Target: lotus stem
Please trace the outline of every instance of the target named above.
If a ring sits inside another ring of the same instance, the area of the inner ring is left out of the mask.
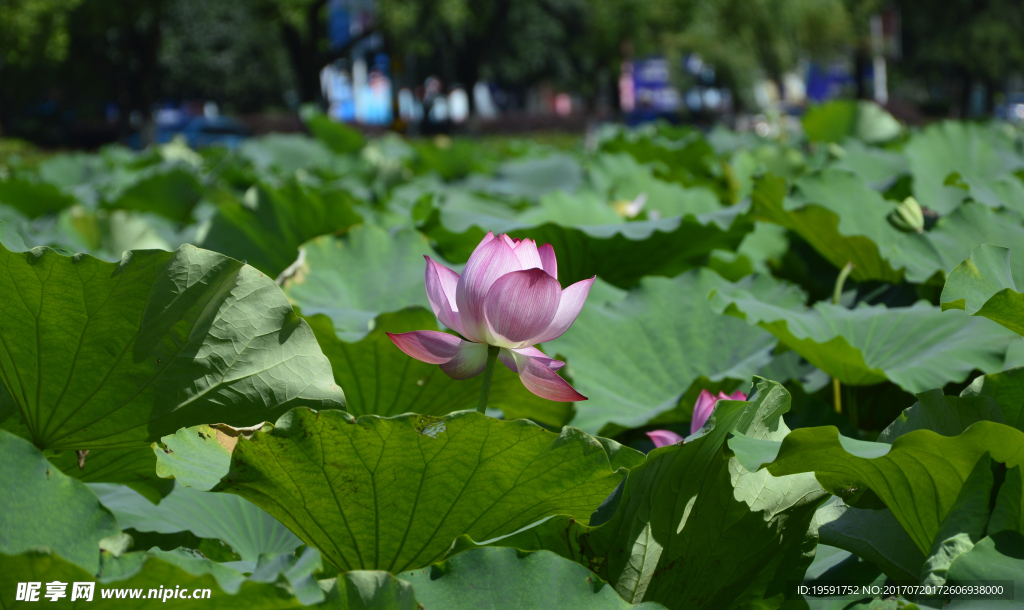
[[[489,397],[491,383],[493,374],[500,348],[496,346],[488,346],[488,352],[485,370],[483,374],[483,378],[477,410],[480,413],[485,413]]]
[[[835,284],[833,294],[833,303],[838,305],[841,298],[844,285],[846,280],[849,276],[854,268],[852,261],[848,261],[840,271]],[[836,413],[842,413],[841,389],[841,384],[838,378],[834,377],[832,379],[834,402],[834,408]]]

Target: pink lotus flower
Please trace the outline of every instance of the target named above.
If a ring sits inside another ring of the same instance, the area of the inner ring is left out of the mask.
[[[737,391],[730,395],[720,392],[717,398],[704,388],[700,394],[695,404],[691,421],[691,434],[695,433],[702,428],[711,414],[718,400],[746,400],[747,395],[741,391]],[[647,433],[657,448],[681,442],[684,438],[674,432],[667,430],[654,430]]]
[[[427,257],[425,280],[427,296],[435,315],[447,327],[459,333],[464,339],[446,333],[428,330],[388,335],[397,347],[408,355],[421,361],[439,365],[446,374],[455,379],[468,379],[485,371],[489,346],[500,348],[498,359],[519,376],[526,388],[538,396],[555,401],[575,401],[586,400],[555,372],[565,363],[549,358],[533,346],[560,337],[577,318],[595,278],[578,282],[563,290],[558,282],[556,257],[550,243],[538,248],[535,241],[514,239],[504,234],[495,237],[490,231],[471,255],[461,275]],[[489,371],[484,383],[489,387]]]

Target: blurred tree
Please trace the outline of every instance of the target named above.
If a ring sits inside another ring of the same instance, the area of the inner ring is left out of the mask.
[[[16,87],[9,86],[0,88],[0,135],[9,121],[14,108],[28,98],[39,93],[32,87],[40,82],[38,71],[54,68],[67,58],[69,41],[68,24],[69,14],[81,0],[3,0],[0,4],[0,84],[17,82],[22,86]]]
[[[120,124],[122,135],[130,131],[129,118],[133,112],[138,112],[144,119],[159,96],[159,53],[162,41],[161,26],[168,2],[164,0],[82,0],[69,20],[68,29],[70,35],[69,58],[55,77],[54,86],[60,87],[65,94],[79,104],[116,102],[120,109]]]
[[[162,94],[169,97],[215,100],[230,111],[250,111],[284,103],[284,93],[294,87],[294,77],[277,25],[258,16],[248,0],[170,0],[161,29],[163,41],[158,57],[164,74],[160,84]]]
[[[660,13],[672,17],[677,25],[667,28],[660,38],[661,46],[677,53],[695,52],[716,67],[720,79],[740,94],[741,101],[749,102],[753,84],[758,77],[766,77],[776,82],[782,92],[782,75],[795,67],[800,58],[826,59],[840,55],[849,49],[853,31],[849,13],[841,0],[675,0],[673,10],[663,9]]]
[[[460,82],[467,86],[481,79],[494,80],[508,85],[526,86],[545,81],[581,92],[588,99],[594,99],[601,83],[614,83],[621,57],[621,45],[641,23],[646,3],[637,0],[378,0],[379,23],[393,56],[416,59],[417,68],[412,77],[419,80],[430,74],[438,74],[448,82]]]
[[[932,4],[899,0],[903,29],[903,60],[900,70],[903,74],[923,80],[931,84],[952,83],[957,95],[958,114],[964,115],[972,87],[976,84],[984,85],[989,94],[986,102],[991,111],[992,92],[1000,88],[1007,77],[1024,72],[1024,4],[1018,0],[946,0],[939,11]]]

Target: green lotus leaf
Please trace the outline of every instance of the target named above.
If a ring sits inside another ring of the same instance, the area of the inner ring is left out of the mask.
[[[0,180],[0,204],[10,206],[28,218],[34,218],[47,214],[54,213],[76,204],[76,199],[53,185],[45,182],[34,182],[16,177]]]
[[[646,278],[623,299],[602,303],[593,299],[584,308],[573,326],[560,338],[545,345],[547,353],[564,355],[576,389],[590,399],[578,404],[573,425],[594,434],[610,423],[627,427],[639,426],[677,407],[683,394],[702,376],[714,381],[747,379],[771,361],[770,353],[776,342],[768,332],[754,331],[738,321],[716,313],[706,298],[711,292],[729,284],[714,272],[705,270],[691,271],[674,278]],[[788,310],[803,302],[804,294],[767,276],[741,283],[766,300]],[[682,413],[676,420],[687,420],[689,413]]]
[[[301,602],[282,585],[251,581],[230,568],[179,551],[169,552],[132,553],[123,557],[129,568],[122,573],[98,579],[95,572],[83,569],[56,556],[42,551],[31,551],[18,555],[0,554],[0,606],[17,608],[22,602],[16,601],[17,583],[43,582],[38,600],[48,604],[46,583],[55,581],[67,584],[61,607],[89,608],[104,604],[105,599],[117,599],[120,606],[137,594],[130,608],[166,608],[166,602],[162,598],[162,589],[185,590],[191,596],[198,588],[202,605],[211,608],[252,608],[258,610],[274,610],[282,608],[302,608]],[[91,601],[79,600],[70,602],[74,582],[96,582]],[[209,589],[209,596],[205,597],[204,589]]]
[[[957,557],[950,566],[947,575],[947,583],[951,585],[976,585],[982,582],[998,581],[1003,587],[1005,593],[1013,583],[1013,598],[1003,596],[1001,600],[964,597],[953,601],[948,607],[952,610],[961,610],[969,608],[982,608],[1007,609],[1019,607],[1020,591],[1024,590],[1024,534],[1012,531],[1003,531],[982,539],[968,552]]]
[[[0,488],[6,490],[0,496],[0,556],[17,555],[36,549],[48,549],[93,575],[99,571],[101,542],[121,534],[114,516],[102,506],[94,493],[83,483],[70,478],[48,462],[41,452],[26,440],[0,430]],[[9,588],[5,586],[1,595],[14,594],[14,584]]]
[[[412,229],[401,229],[393,233],[373,225],[354,226],[343,236],[322,235],[302,245],[303,256],[299,264],[291,268],[286,275],[282,287],[289,299],[298,306],[304,315],[326,314],[334,323],[334,329],[342,340],[352,342],[363,338],[372,328],[373,321],[379,314],[415,305],[430,309],[424,286],[425,256],[430,256],[442,264],[446,264],[430,246],[426,237]]]
[[[253,268],[213,252],[183,245],[177,252],[133,251],[117,263],[107,263],[86,255],[64,256],[44,247],[17,253],[0,246],[0,293],[14,296],[5,300],[4,323],[0,328],[0,377],[13,398],[37,447],[78,450],[141,447],[183,426],[202,421],[248,425],[269,419],[300,403],[325,408],[344,408],[343,396],[307,324],[298,317],[273,281]]]
[[[547,193],[560,190],[569,193],[574,193],[583,182],[583,171],[578,161],[567,154],[557,153],[541,157],[514,159],[498,165],[495,175],[491,177],[478,174],[472,175],[462,185],[466,190],[516,198],[536,199]],[[435,162],[434,166],[442,170],[441,175],[447,179],[465,176],[470,169],[480,170],[479,151],[469,148],[464,151],[465,158],[460,172],[445,166],[451,162],[450,159],[443,164]],[[441,158],[451,157],[453,150],[441,150],[437,151]],[[421,155],[428,147],[424,146],[419,149]]]
[[[999,487],[987,526],[987,534],[990,536],[1005,530],[1024,532],[1024,468],[1018,467],[1006,469],[1002,483]]]
[[[855,508],[848,506],[838,497],[833,497],[816,512],[815,519],[818,524],[818,534],[820,543],[846,550],[878,567],[891,579],[900,584],[917,584],[925,556],[915,545],[891,511]]]
[[[878,143],[891,140],[900,134],[902,127],[898,121],[876,103],[862,100],[834,100],[810,108],[802,119],[802,124],[808,139],[813,142],[841,142],[851,137],[856,137],[867,143]]]
[[[484,547],[461,553],[435,565],[399,574],[398,578],[411,584],[417,601],[425,607],[473,610],[498,610],[511,607],[525,608],[594,609],[629,609],[653,610],[665,607],[653,601],[635,604],[626,601],[610,586],[578,563],[548,551],[522,552],[512,548]]]
[[[333,579],[322,581],[326,594],[325,606],[339,610],[420,610],[424,607],[417,601],[415,593],[411,584],[385,571],[358,570],[346,572]]]
[[[525,420],[501,421],[473,412],[459,412],[440,418],[406,415],[386,419],[375,416],[353,417],[345,412],[296,409],[248,439],[238,440],[215,491],[227,491],[243,496],[275,516],[306,542],[320,549],[327,561],[340,569],[382,569],[393,572],[425,567],[442,557],[456,536],[467,534],[483,539],[510,533],[551,514],[572,514],[584,520],[619,483],[627,469],[643,461],[643,455],[608,440],[591,437],[567,426],[559,436]],[[213,441],[191,447],[210,451],[210,459],[202,459],[200,452],[181,456],[178,451],[157,452],[163,474],[190,471],[192,464],[223,463],[224,446]]]
[[[439,367],[410,358],[395,346],[385,333],[399,333],[420,330],[437,330],[437,320],[430,311],[417,307],[378,316],[373,323],[373,330],[359,342],[342,341],[335,333],[336,326],[326,316],[320,315],[305,317],[330,363],[336,383],[345,390],[347,410],[355,416],[372,414],[386,416],[414,413],[431,416],[439,416],[465,409],[475,409],[478,403],[483,375],[467,380],[454,380],[441,371]],[[529,418],[544,425],[559,428],[572,419],[575,410],[572,403],[550,401],[539,397],[526,390],[517,374],[503,366],[494,368],[488,409],[501,409],[506,419]]]
[[[1024,213],[1024,182],[1010,172],[1024,166],[1024,159],[1014,152],[1010,141],[988,126],[963,122],[945,121],[931,126],[912,136],[904,149],[913,179],[914,195],[921,204],[942,214],[949,214],[968,196],[990,207],[1007,207]],[[956,180],[950,180],[951,174],[956,174]]]
[[[943,522],[954,506],[967,478],[983,455],[990,453],[992,459],[1012,469],[1024,461],[1024,432],[996,422],[978,421],[957,437],[945,437],[928,430],[918,430],[899,437],[891,445],[855,440],[841,436],[835,427],[806,428],[795,430],[780,442],[746,438],[738,434],[728,444],[746,468],[752,470],[763,467],[776,476],[809,472],[826,473],[831,480],[844,480],[852,487],[868,487],[884,502],[923,553],[929,553]],[[834,494],[849,491],[833,488]]]
[[[590,168],[589,177],[590,181],[599,192],[606,196],[605,200],[633,200],[642,196],[644,200],[643,210],[647,211],[648,217],[654,217],[649,213],[654,210],[662,217],[670,217],[688,214],[700,214],[713,212],[720,208],[720,202],[715,192],[705,187],[686,188],[677,183],[665,181],[655,177],[653,168],[639,163],[630,155],[623,153],[603,154],[595,158]],[[591,221],[585,224],[604,224]]]
[[[315,190],[292,177],[278,187],[262,184],[251,187],[240,200],[230,196],[219,202],[217,214],[212,218],[200,245],[244,261],[275,278],[295,261],[299,246],[316,236],[345,230],[362,220],[354,210],[355,199],[347,191],[334,189]]]
[[[249,138],[238,148],[238,155],[250,161],[263,173],[279,173],[283,175],[293,175],[296,171],[327,170],[335,168],[340,158],[335,156],[324,142],[298,134],[270,134],[255,138]]]
[[[808,139],[813,142],[840,142],[855,133],[858,105],[857,101],[849,100],[835,100],[824,104],[811,106],[801,120],[804,131]]]
[[[941,295],[942,310],[961,309],[972,315],[986,317],[1019,334],[1024,335],[1024,294],[1018,291],[1011,270],[1009,249],[987,244],[974,248],[970,257],[955,268],[949,275]]]
[[[941,386],[952,381],[963,381],[973,370],[996,371],[1002,369],[1006,351],[1015,338],[1013,334],[989,322],[943,313],[936,307],[920,302],[910,307],[861,306],[851,309],[819,301],[811,309],[797,309],[768,303],[747,291],[728,287],[718,290],[711,299],[716,310],[746,319],[749,323],[768,330],[809,362],[845,384],[854,385],[872,385],[888,380],[913,393]]]
[[[98,483],[123,484],[146,499],[150,508],[173,490],[173,482],[159,477],[156,473],[156,457],[150,446],[125,449],[103,449],[91,451],[80,460],[76,451],[62,451],[60,455],[48,458],[50,462],[68,476],[86,483]]]
[[[1024,367],[1019,367],[1000,372],[978,377],[960,394],[965,397],[976,396],[987,396],[995,400],[1002,412],[1005,423],[1018,429],[1024,431]]]
[[[1000,465],[994,462],[985,453],[977,462],[966,478],[952,506],[940,524],[925,562],[922,567],[921,583],[925,585],[941,585],[945,583],[949,565],[959,556],[973,548],[974,544],[984,537],[990,516],[992,496],[996,482],[996,472]]]
[[[1005,209],[994,209],[978,203],[965,202],[950,214],[939,219],[931,229],[920,234],[908,234],[887,256],[892,266],[905,268],[906,279],[912,282],[941,285],[946,275],[971,254],[973,248],[983,244],[992,244],[1007,247],[1017,246],[1024,237],[1024,218],[1016,211]],[[1018,283],[1024,282],[1024,248],[1017,248],[1011,256],[1014,269],[1013,276]]]
[[[960,434],[977,421],[991,421],[999,423],[1005,423],[1003,414],[996,400],[990,397],[978,395],[954,396],[945,396],[940,388],[917,394],[918,402],[906,409],[887,427],[882,431],[877,440],[890,444],[903,435],[916,430],[929,430],[945,436],[955,436]]]
[[[752,197],[754,218],[778,224],[797,233],[825,258],[839,269],[851,261],[854,267],[851,277],[857,281],[876,280],[898,283],[902,280],[902,271],[891,264],[886,254],[906,236],[891,225],[886,217],[894,208],[894,203],[887,201],[877,192],[869,188],[863,178],[850,172],[837,169],[827,169],[822,172],[808,175],[796,181],[793,194],[787,198],[785,181],[770,174],[756,181]]]
[[[358,152],[365,143],[365,139],[360,131],[352,127],[333,120],[321,113],[315,113],[304,118],[304,122],[314,137],[325,145],[333,152],[337,154],[346,154]]]
[[[899,177],[907,172],[907,162],[905,156],[900,153],[885,149],[868,146],[856,140],[845,140],[842,145],[844,155],[830,165],[834,168],[850,171],[862,177],[869,187],[878,191],[884,191],[891,187]]]
[[[104,204],[105,207],[154,213],[178,222],[185,222],[190,219],[192,210],[199,201],[203,193],[203,187],[193,170],[177,164],[163,164],[142,170],[135,175],[132,182],[109,194]]]
[[[470,536],[457,539],[452,554],[480,546],[503,546],[526,550],[550,550],[587,566],[612,585],[627,602],[656,601],[670,608],[777,608],[796,594],[796,587],[812,559],[816,538],[812,521],[817,505],[827,496],[811,475],[776,478],[764,471],[752,476],[725,454],[725,442],[730,431],[743,432],[756,439],[782,439],[788,431],[781,417],[790,407],[790,395],[781,385],[759,378],[749,401],[719,401],[708,432],[683,444],[653,450],[645,463],[630,470],[624,485],[598,512],[606,515],[604,522],[596,526],[597,513],[589,526],[562,514],[499,539],[485,540]]]
[[[106,484],[89,485],[105,507],[112,512],[121,528],[130,528],[140,532],[154,532],[164,534],[188,531],[200,538],[209,538],[223,540],[245,561],[255,566],[261,554],[277,555],[293,552],[302,542],[282,524],[254,504],[236,495],[200,491],[178,484],[171,493],[156,506],[129,488],[122,485]]]

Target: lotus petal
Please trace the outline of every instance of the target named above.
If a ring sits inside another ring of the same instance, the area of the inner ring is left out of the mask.
[[[646,434],[653,442],[656,448],[677,444],[683,441],[683,437],[674,432],[667,430],[654,430],[646,433]]]
[[[487,342],[504,347],[518,347],[548,327],[559,308],[561,289],[557,281],[541,269],[534,268],[505,274],[494,282],[486,297],[484,313],[490,335]]]
[[[482,338],[486,336],[486,325],[484,313],[484,304],[488,292],[497,279],[511,272],[522,270],[519,261],[512,249],[503,239],[492,239],[487,244],[478,247],[470,257],[456,287],[456,302],[462,327],[467,334],[474,338]]]
[[[548,360],[543,363],[555,372],[566,364],[562,361],[551,359],[537,348],[530,346],[531,347],[513,348],[515,349],[502,348],[499,353],[499,360],[512,371],[518,374],[519,370],[512,352],[516,352],[523,356],[542,360],[540,361]]]
[[[541,333],[533,338],[530,343],[534,344],[554,340],[563,334],[572,324],[578,316],[588,296],[596,276],[587,280],[583,280],[572,285],[562,291],[558,305],[558,309],[547,328]]]
[[[706,389],[702,390],[695,404],[691,424],[691,434],[695,433],[702,428],[711,414],[718,399]]]
[[[488,344],[463,341],[459,346],[457,354],[449,361],[440,365],[441,370],[453,379],[462,380],[471,378],[483,372],[486,366]]]
[[[437,331],[428,331],[424,330],[397,334],[391,333],[386,333],[394,344],[406,354],[418,360],[432,364],[441,364],[446,363],[453,359],[459,352],[461,344],[469,343],[453,335]]]
[[[542,263],[542,268],[557,280],[557,262],[554,250],[551,244],[545,244],[538,249],[538,253]]]
[[[433,260],[428,256],[424,256],[427,262],[425,274],[425,283],[428,300],[434,313],[445,326],[466,335],[461,326],[459,313],[455,301],[456,288],[459,280],[459,274]],[[466,337],[474,340],[478,337]]]
[[[564,402],[579,401],[588,399],[580,394],[554,371],[563,364],[558,361],[547,358],[532,357],[509,349],[513,355],[520,379],[526,388],[536,395],[549,400]]]
[[[543,268],[542,260],[539,254],[535,240],[523,239],[515,246],[514,251],[521,264],[523,269]]]

